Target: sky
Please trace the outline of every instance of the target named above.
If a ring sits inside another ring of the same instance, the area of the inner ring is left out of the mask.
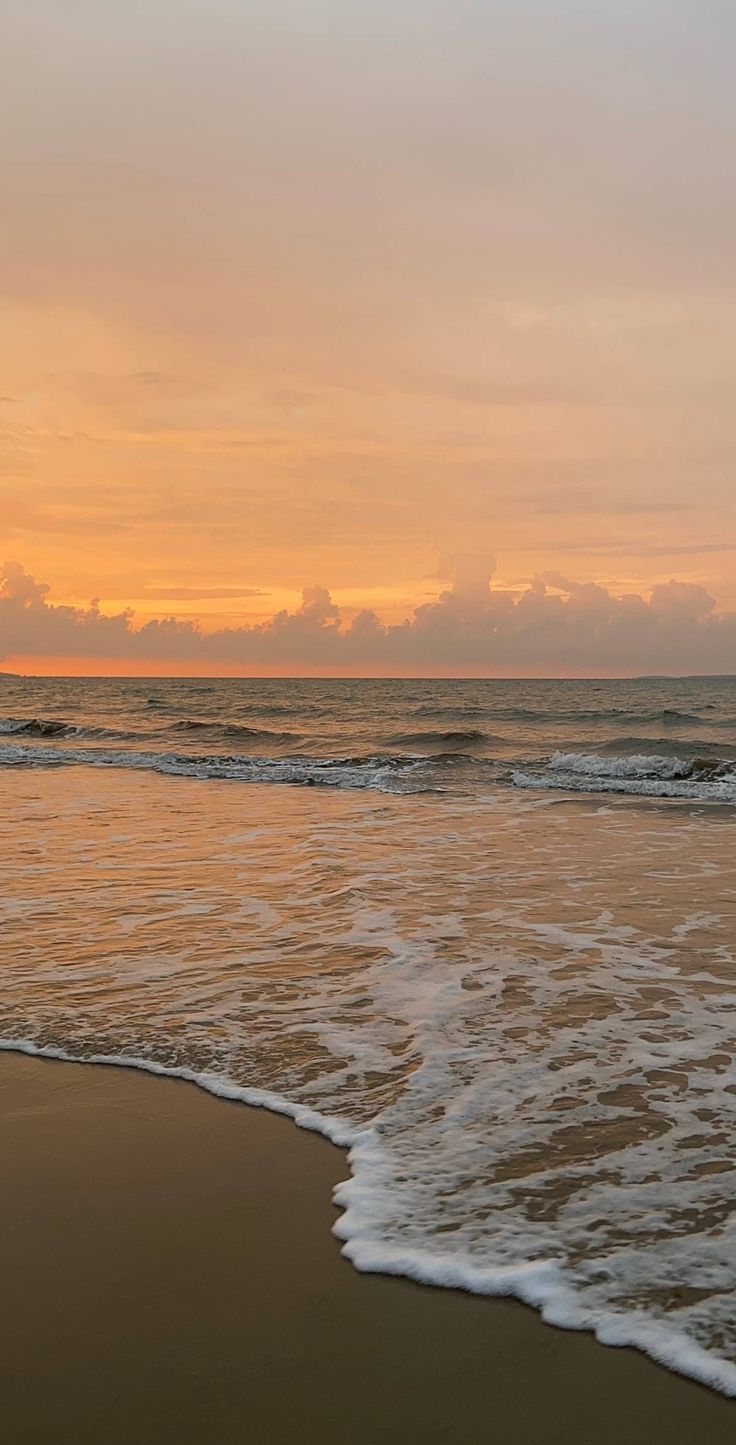
[[[526,675],[736,671],[736,293],[733,286],[736,8],[728,0],[264,0],[6,0],[0,107],[0,561],[0,668],[33,672],[328,673]]]

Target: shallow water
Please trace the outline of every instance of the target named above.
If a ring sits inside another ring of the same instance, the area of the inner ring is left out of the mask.
[[[557,1323],[594,1329],[604,1341],[635,1343],[675,1367],[736,1394],[736,1201],[734,1029],[735,816],[724,782],[736,737],[734,681],[627,683],[160,683],[3,683],[4,752],[13,755],[0,777],[3,814],[2,979],[0,1037],[69,1056],[135,1059],[289,1111],[353,1148],[338,1229],[357,1265],[526,1298]],[[709,742],[720,777],[680,776],[695,734]],[[653,752],[616,751],[610,737],[631,736],[650,731]],[[232,728],[259,730],[259,751],[232,752]],[[685,782],[711,791],[662,798],[658,785]],[[446,733],[473,730],[478,736],[448,755]],[[266,738],[266,730],[300,734],[300,747]],[[319,787],[265,786],[286,779],[280,768]],[[442,743],[417,743],[416,718]],[[617,792],[621,780],[638,784],[632,799]]]

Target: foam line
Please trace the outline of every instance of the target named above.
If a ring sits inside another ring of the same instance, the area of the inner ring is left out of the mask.
[[[376,1130],[355,1128],[342,1120],[303,1107],[269,1091],[237,1085],[219,1076],[166,1066],[147,1059],[100,1054],[80,1057],[56,1047],[38,1045],[28,1040],[0,1039],[0,1051],[73,1063],[120,1067],[186,1081],[217,1097],[246,1104],[291,1118],[299,1127],[318,1132],[334,1144],[349,1150],[348,1161],[352,1177],[335,1187],[333,1199],[343,1212],[332,1228],[335,1236],[343,1242],[341,1252],[358,1271],[405,1277],[423,1285],[453,1289],[490,1297],[512,1297],[538,1310],[544,1322],[565,1329],[590,1331],[602,1345],[634,1348],[674,1372],[711,1387],[729,1397],[736,1397],[736,1365],[714,1356],[695,1343],[634,1312],[628,1315],[610,1312],[597,1318],[576,1304],[575,1293],[565,1285],[555,1260],[530,1261],[510,1267],[481,1265],[463,1255],[408,1249],[372,1237],[373,1218],[370,1206],[370,1182],[360,1176],[380,1166],[382,1150]]]

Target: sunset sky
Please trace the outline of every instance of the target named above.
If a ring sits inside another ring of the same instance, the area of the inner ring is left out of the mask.
[[[31,671],[214,671],[541,672],[656,669],[736,671],[734,164],[736,7],[728,0],[120,0],[6,0],[0,135],[3,222],[0,237],[0,560],[10,559],[0,597],[0,666]],[[190,626],[141,631],[164,617]]]

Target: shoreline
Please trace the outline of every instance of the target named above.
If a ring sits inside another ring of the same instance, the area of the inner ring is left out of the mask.
[[[736,1366],[718,1360],[692,1342],[683,1346],[670,1336],[659,1337],[655,1329],[647,1333],[625,1317],[578,1323],[568,1301],[560,1310],[553,1277],[543,1263],[506,1268],[480,1265],[461,1256],[438,1257],[429,1253],[404,1251],[388,1243],[363,1237],[354,1196],[359,1183],[351,1153],[376,1149],[371,1127],[360,1128],[258,1087],[235,1084],[220,1076],[167,1065],[140,1056],[91,1054],[81,1059],[56,1046],[40,1046],[28,1040],[0,1039],[0,1055],[9,1053],[57,1063],[120,1069],[194,1086],[216,1100],[243,1105],[288,1120],[300,1129],[316,1134],[344,1152],[347,1176],[335,1181],[329,1195],[337,1215],[331,1233],[340,1241],[340,1253],[359,1273],[399,1278],[432,1289],[448,1289],[476,1298],[514,1300],[534,1310],[545,1324],[564,1331],[587,1334],[606,1348],[634,1350],[665,1370],[735,1401],[733,1378]]]
[[[97,1441],[160,1445],[207,1439],[218,1445],[265,1441],[462,1441],[496,1437],[506,1445],[612,1445],[623,1437],[637,1445],[687,1445],[698,1437],[717,1445],[733,1437],[733,1401],[660,1367],[634,1349],[602,1347],[590,1334],[555,1329],[520,1302],[419,1285],[403,1278],[355,1272],[329,1229],[331,1190],[346,1177],[345,1153],[261,1107],[246,1109],[177,1078],[111,1062],[99,1070],[5,1046],[0,1059],[0,1146],[2,1150],[3,1408],[7,1436],[19,1445]]]

